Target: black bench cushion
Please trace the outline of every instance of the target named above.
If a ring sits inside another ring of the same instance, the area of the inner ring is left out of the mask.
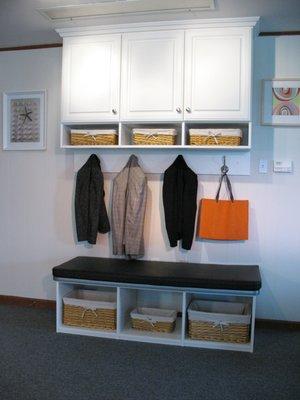
[[[83,257],[77,257],[58,266],[53,268],[53,274],[54,278],[67,278],[100,281],[140,284],[194,288],[219,289],[249,291],[258,291],[261,287],[261,279],[258,265],[229,265],[207,264],[185,263],[135,260],[130,260],[111,258]]]

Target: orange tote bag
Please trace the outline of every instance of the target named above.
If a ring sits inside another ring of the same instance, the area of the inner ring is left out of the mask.
[[[248,226],[249,204],[248,200],[234,200],[230,180],[225,172],[221,177],[219,187],[217,192],[216,199],[202,199],[200,203],[200,208],[198,226],[197,236],[204,239],[219,240],[248,240]],[[230,195],[230,200],[219,200],[220,190],[224,178]]]

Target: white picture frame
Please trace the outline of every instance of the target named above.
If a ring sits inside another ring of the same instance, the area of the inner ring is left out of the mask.
[[[3,94],[3,150],[46,150],[46,90],[37,90],[35,91],[27,91],[5,92]],[[24,116],[26,116],[19,111],[23,106],[28,114],[28,128],[24,122],[27,122]],[[25,109],[26,104],[33,105],[32,110],[30,110],[30,106]],[[22,132],[24,133],[22,137]]]
[[[281,126],[288,126],[293,127],[300,126],[300,78],[287,78],[279,79],[266,79],[262,80],[261,125]]]

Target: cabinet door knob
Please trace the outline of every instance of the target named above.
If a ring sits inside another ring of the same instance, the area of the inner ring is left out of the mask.
[[[115,114],[117,114],[117,110],[116,109],[112,109],[112,113]]]
[[[187,107],[186,110],[188,113],[191,113],[191,108],[189,107]]]
[[[176,109],[177,113],[181,113],[182,111],[180,107],[177,107]]]

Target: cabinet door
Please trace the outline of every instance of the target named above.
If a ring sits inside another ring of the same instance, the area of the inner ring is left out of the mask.
[[[119,120],[120,72],[121,36],[117,34],[115,35],[102,35],[83,37],[68,38],[64,39],[63,52],[63,77],[62,106],[62,117],[63,121],[76,122],[84,121],[89,122],[107,120]]]
[[[184,35],[183,31],[157,31],[152,32],[141,32],[124,34],[123,38],[122,53],[122,80],[121,115],[123,120],[168,120],[172,121],[177,120],[182,120],[183,116],[183,67]]]
[[[216,28],[214,29],[203,29],[187,30],[186,35],[185,93],[185,119],[218,120],[248,120],[250,116],[251,84],[251,28]]]

